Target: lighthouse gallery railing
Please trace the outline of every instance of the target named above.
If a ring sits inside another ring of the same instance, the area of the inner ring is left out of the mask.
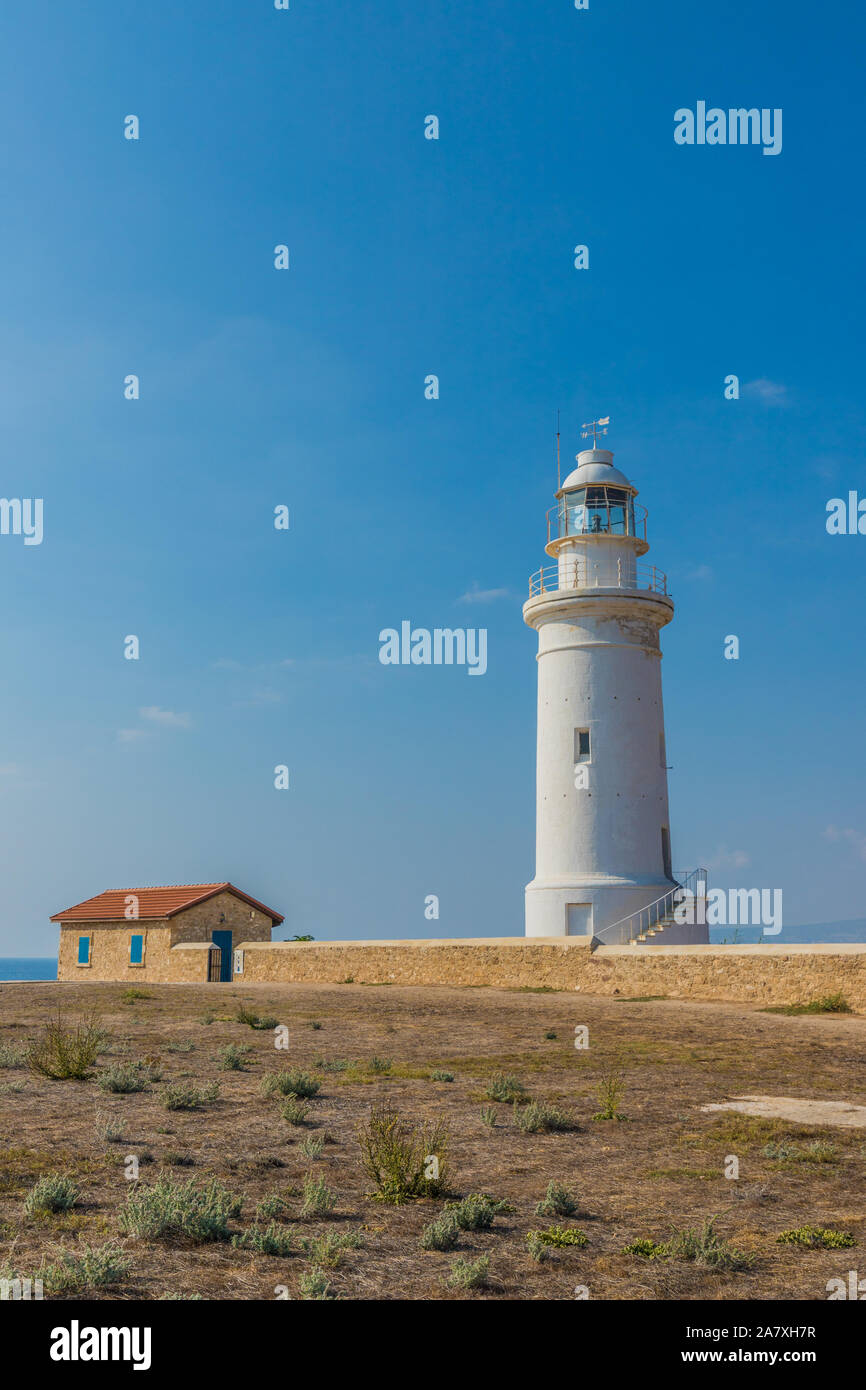
[[[657,926],[672,913],[677,905],[692,898],[693,910],[700,912],[699,901],[706,898],[707,869],[699,868],[677,876],[677,881],[668,892],[636,912],[599,930],[595,935],[595,939],[602,944],[611,945],[628,944],[647,931]]]
[[[581,590],[599,588],[619,588],[631,591],[649,591],[669,596],[666,574],[653,565],[642,565],[629,560],[617,559],[616,570],[595,569],[589,570],[584,562],[568,558],[555,565],[544,567],[531,576],[529,582],[529,598],[548,592],[567,590]]]

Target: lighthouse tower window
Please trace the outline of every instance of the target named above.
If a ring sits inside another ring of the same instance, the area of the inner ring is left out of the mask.
[[[588,729],[576,729],[574,732],[574,759],[575,763],[583,762],[586,763],[591,761],[590,746],[590,733]]]

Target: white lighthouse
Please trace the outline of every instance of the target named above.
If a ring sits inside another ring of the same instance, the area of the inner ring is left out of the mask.
[[[554,562],[533,575],[523,618],[538,634],[537,797],[536,874],[526,890],[526,936],[590,935],[607,943],[673,944],[708,940],[707,927],[701,923],[705,885],[701,871],[675,878],[672,868],[661,672],[660,630],[673,618],[674,607],[663,572],[640,561],[648,550],[645,509],[634,504],[637,490],[613,464],[613,452],[593,447],[577,454],[577,468],[566,478],[549,513],[546,552]],[[699,896],[692,925],[675,921],[672,910],[682,899],[681,886]]]

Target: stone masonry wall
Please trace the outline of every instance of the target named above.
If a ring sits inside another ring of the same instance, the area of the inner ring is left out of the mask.
[[[842,993],[853,1009],[866,1012],[866,944],[799,945],[769,944],[755,945],[631,946],[590,948],[589,938],[523,938],[317,943],[272,943],[238,942],[244,953],[244,974],[234,977],[237,983],[322,982],[393,983],[407,985],[439,985],[546,986],[598,995],[663,995],[667,997],[769,1004],[803,1003],[827,994]]]

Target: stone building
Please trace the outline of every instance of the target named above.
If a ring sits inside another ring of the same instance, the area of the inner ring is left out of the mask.
[[[243,970],[242,942],[270,943],[273,926],[283,923],[284,917],[227,882],[217,883],[109,890],[54,915],[51,920],[60,924],[58,980],[83,980],[193,982],[213,980],[229,981]]]

